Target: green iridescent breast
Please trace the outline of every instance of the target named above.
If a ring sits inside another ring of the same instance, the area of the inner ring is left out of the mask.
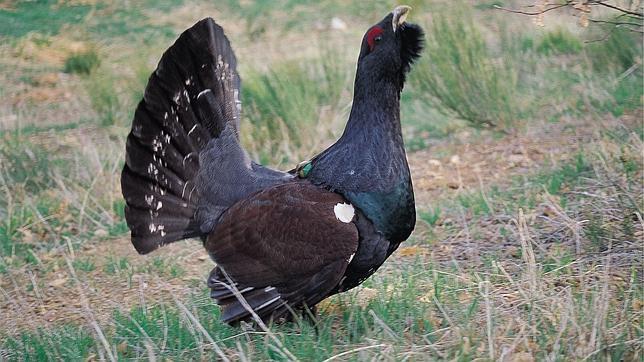
[[[415,208],[413,190],[409,181],[404,181],[392,190],[388,192],[345,192],[344,196],[367,217],[386,238],[392,242],[401,242],[407,239],[414,228],[415,222]]]

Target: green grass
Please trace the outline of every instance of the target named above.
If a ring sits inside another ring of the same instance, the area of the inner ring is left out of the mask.
[[[76,270],[80,270],[86,272],[90,272],[95,270],[96,266],[94,262],[90,259],[88,258],[84,258],[86,259],[77,259],[73,261],[73,266]]]
[[[174,262],[169,261],[165,258],[157,256],[152,259],[152,261],[141,267],[139,271],[148,273],[153,275],[157,275],[170,278],[177,278],[182,276],[185,274],[185,270],[181,266]]]
[[[441,211],[440,207],[434,207],[433,209],[423,210],[419,211],[418,215],[421,220],[422,220],[431,226],[435,226],[440,219],[441,215]]]
[[[423,334],[432,331],[435,327],[423,318],[428,306],[417,302],[418,293],[424,290],[420,277],[402,279],[400,273],[396,273],[391,280],[377,280],[373,286],[379,289],[379,296],[363,307],[356,305],[353,301],[356,296],[345,296],[337,301],[333,308],[340,309],[339,313],[322,316],[315,327],[307,321],[271,327],[272,331],[284,347],[278,347],[261,332],[239,335],[239,329],[222,325],[219,319],[219,308],[208,299],[202,299],[208,292],[201,290],[198,298],[186,302],[189,311],[219,345],[229,351],[239,349],[238,342],[242,343],[242,351],[255,358],[262,356],[281,360],[280,351],[286,349],[302,360],[321,360],[347,348],[342,345],[360,345],[373,339],[402,346],[406,340],[421,344]],[[207,337],[198,330],[193,320],[172,303],[146,307],[135,307],[130,312],[114,311],[113,322],[115,327],[104,331],[110,345],[114,346],[118,358],[145,358],[151,350],[159,357],[176,359],[197,358],[205,353],[212,354],[212,348],[208,346]],[[37,358],[59,356],[63,358],[83,358],[101,348],[99,341],[93,332],[81,327],[70,326],[65,328],[24,334],[19,337],[11,337],[1,346],[11,351],[13,358]],[[384,287],[392,282],[397,282],[400,287],[391,293]],[[74,343],[75,348],[66,350],[65,343]],[[408,272],[415,264],[402,267]],[[381,350],[375,349],[371,355],[381,354]],[[89,338],[79,339],[83,334]]]
[[[160,41],[169,41],[178,34],[171,27],[167,26],[150,24],[150,19],[148,13],[144,11],[157,10],[163,12],[167,12],[176,7],[182,4],[181,0],[175,1],[170,0],[161,2],[147,1],[143,8],[140,3],[134,4],[124,3],[108,12],[108,16],[104,16],[92,19],[87,25],[89,32],[100,38],[107,39],[111,42],[132,41],[141,42],[145,45],[156,44]]]
[[[641,69],[632,74],[618,80],[614,86],[610,91],[612,99],[604,103],[600,106],[604,111],[612,113],[616,117],[622,116],[624,113],[636,110],[643,106],[644,88],[644,82],[642,76],[643,74]]]
[[[5,176],[12,185],[20,185],[27,192],[37,192],[52,186],[54,181],[51,171],[55,166],[63,166],[64,161],[55,159],[45,150],[22,138],[9,134],[5,134],[0,149],[0,158],[4,161],[2,167]]]
[[[392,10],[399,2],[389,0],[369,3],[357,1],[350,2],[338,0],[319,1],[309,0],[243,1],[237,0],[226,0],[226,5],[228,12],[238,15],[245,25],[244,34],[252,40],[258,40],[268,32],[278,32],[299,31],[303,29],[310,29],[318,23],[328,24],[333,17],[345,18],[349,17],[362,21],[376,22],[382,19],[383,15]],[[404,3],[410,5],[420,14],[427,6],[425,1],[418,1],[410,0]],[[270,20],[276,18],[283,21],[277,22]],[[283,16],[285,12],[289,16]]]
[[[456,197],[456,205],[468,210],[473,217],[483,217],[492,215],[501,210],[507,213],[514,213],[519,208],[532,209],[537,206],[540,193],[544,192],[561,198],[561,202],[564,207],[568,199],[566,197],[571,191],[582,187],[585,180],[597,177],[594,173],[593,166],[586,158],[583,153],[579,153],[558,167],[550,169],[545,168],[535,173],[515,178],[512,182],[512,187],[502,190],[498,187],[494,186],[481,190],[460,193]]]
[[[86,121],[80,121],[79,123],[71,122],[62,124],[46,125],[43,126],[35,124],[28,124],[16,129],[0,130],[0,138],[6,139],[10,139],[12,137],[17,137],[28,136],[40,133],[47,132],[57,132],[63,133],[66,131],[76,129],[82,125]]]
[[[517,71],[514,67],[514,63],[494,56],[487,47],[479,30],[476,26],[470,11],[461,6],[444,10],[439,16],[435,16],[433,24],[427,28],[427,40],[426,49],[416,71],[409,77],[414,89],[422,100],[449,115],[453,115],[468,122],[472,127],[493,127],[502,130],[511,128],[518,120],[518,114],[516,97],[517,85]]]
[[[115,78],[109,73],[103,70],[94,73],[92,77],[88,78],[85,82],[86,89],[92,106],[98,116],[100,125],[105,126],[111,126],[117,123],[123,114],[123,106],[119,97],[118,91]]]
[[[430,305],[417,302],[418,294],[424,290],[422,279],[433,274],[425,272],[421,277],[403,279],[399,272],[392,276],[375,281],[370,285],[379,289],[378,296],[362,307],[354,303],[355,295],[345,296],[337,300],[333,307],[341,311],[320,317],[315,327],[307,321],[271,327],[272,332],[284,347],[276,346],[274,340],[267,339],[262,332],[239,335],[239,329],[220,324],[218,307],[208,299],[198,298],[187,301],[188,310],[220,347],[234,352],[242,342],[241,351],[256,359],[262,356],[282,360],[282,351],[286,349],[302,360],[321,360],[348,348],[342,346],[361,345],[371,340],[402,346],[406,341],[423,344],[423,335],[438,328],[423,318]],[[193,320],[173,304],[162,304],[146,308],[136,307],[129,312],[115,311],[113,318],[114,329],[105,330],[107,339],[119,358],[145,358],[151,350],[159,357],[176,359],[197,358],[204,353],[212,354],[212,348],[208,346],[207,337],[198,330]],[[2,346],[10,350],[15,358],[38,358],[56,356],[67,358],[83,358],[101,348],[95,334],[82,327],[68,327],[44,332],[26,333],[19,337],[12,337]],[[391,292],[385,289],[387,284],[396,282],[400,287]],[[381,349],[374,349],[369,355],[379,355],[383,353]],[[439,301],[446,297],[448,291],[438,293]],[[74,343],[76,347],[68,350],[64,347],[66,343]],[[415,264],[403,266],[407,274]],[[89,338],[79,339],[83,334]]]
[[[179,6],[184,2],[180,0],[148,1],[143,4],[132,5],[122,1],[99,2],[95,5],[69,5],[53,0],[38,0],[36,1],[16,1],[14,9],[0,9],[0,37],[19,38],[31,33],[50,36],[59,34],[62,28],[81,25],[85,30],[102,38],[138,38],[142,36],[148,40],[160,37],[169,39],[177,34],[169,27],[152,25],[148,23],[148,17],[142,9],[162,11],[166,12]],[[101,16],[95,17],[87,17],[93,11],[101,12]]]
[[[80,360],[86,358],[95,346],[95,341],[92,336],[87,330],[72,326],[64,326],[51,331],[41,330],[37,332],[26,332],[18,337],[7,339],[3,346],[10,353],[10,357],[16,358],[19,356],[24,360]]]
[[[625,71],[641,60],[642,54],[642,41],[641,36],[637,34],[622,28],[612,27],[599,27],[598,31],[592,32],[586,36],[590,42],[585,48],[586,53],[592,64],[595,71],[602,73],[607,72],[615,72],[620,73]]]
[[[457,199],[458,203],[464,208],[469,210],[475,215],[489,215],[492,211],[492,210],[488,202],[482,192],[475,192],[477,193],[463,194],[458,196]]]
[[[123,272],[129,272],[131,269],[130,263],[126,257],[122,257],[118,258],[110,256],[107,262],[103,268],[104,272],[108,274],[115,274]]]
[[[575,36],[565,29],[556,29],[558,30],[551,31],[545,34],[538,42],[535,49],[538,53],[548,55],[573,54],[579,54],[582,50],[582,42]]]
[[[242,91],[242,100],[244,104],[244,116],[251,126],[247,132],[251,141],[245,143],[261,161],[270,163],[295,162],[309,156],[311,145],[319,145],[331,138],[337,124],[334,120],[338,113],[343,113],[344,105],[340,103],[343,93],[349,86],[349,72],[338,55],[330,52],[321,52],[320,56],[309,61],[295,62],[285,62],[275,66],[266,73],[250,72],[245,75]]]
[[[474,6],[476,9],[483,10],[494,10],[498,7],[502,7],[506,5],[504,1],[496,0],[488,0],[486,1],[481,1],[477,2]]]
[[[314,325],[306,320],[270,327],[269,335],[260,329],[242,331],[219,323],[219,310],[206,296],[206,290],[178,305],[173,302],[135,307],[128,311],[115,310],[110,327],[102,325],[103,340],[92,330],[82,326],[68,326],[23,333],[18,336],[8,336],[1,345],[11,359],[84,359],[93,354],[105,352],[105,343],[111,347],[109,352],[119,359],[146,359],[153,355],[158,358],[177,360],[211,358],[216,355],[210,338],[230,357],[242,355],[251,359],[286,360],[285,354],[291,354],[300,360],[320,361],[343,352],[345,359],[399,359],[405,356],[418,358],[468,360],[475,358],[488,358],[486,324],[496,337],[504,339],[526,338],[527,343],[534,346],[530,354],[538,359],[553,355],[560,359],[569,356],[583,357],[593,351],[575,349],[581,328],[590,328],[597,314],[591,313],[602,294],[602,284],[594,280],[569,286],[574,297],[563,304],[555,298],[561,289],[550,290],[542,285],[532,292],[540,294],[538,298],[527,300],[525,306],[508,310],[512,317],[535,327],[530,334],[517,335],[519,329],[505,330],[502,324],[507,316],[499,310],[488,311],[486,305],[500,305],[504,299],[492,292],[497,288],[515,288],[493,264],[471,274],[461,274],[412,259],[383,275],[376,276],[365,284],[377,292],[370,301],[358,303],[359,294],[350,293],[339,297],[321,311]],[[565,279],[579,281],[583,272],[589,272],[593,266],[584,264],[573,268],[569,258],[562,256],[545,262],[536,276],[539,281]],[[633,356],[634,351],[627,346],[625,336],[601,336],[604,353],[611,355]],[[643,290],[617,287],[625,301],[636,299]],[[619,304],[609,303],[602,321],[609,327],[619,323],[609,321]],[[563,308],[572,308],[576,313],[563,320],[551,317]],[[627,318],[637,312],[629,305],[622,312]],[[520,282],[522,293],[529,293],[528,285]],[[590,299],[579,298],[584,292]]]
[[[71,24],[76,24],[83,21],[92,8],[92,6],[86,5],[59,5],[59,1],[53,0],[40,0],[36,1],[17,1],[13,10],[0,9],[0,37],[21,37],[33,32],[45,35],[54,35],[58,34],[62,27]]]
[[[103,135],[103,150],[70,148],[56,138],[38,140],[37,134],[30,131],[23,135],[21,131],[2,134],[3,141],[0,145],[0,210],[0,256],[8,257],[12,266],[37,262],[34,255],[40,252],[50,250],[70,240],[72,245],[78,246],[94,236],[96,230],[107,230],[112,237],[124,235],[127,231],[123,213],[123,200],[114,201],[116,179],[105,180],[106,175],[121,167],[122,158],[114,158],[113,148],[121,144],[120,138]]]
[[[553,195],[559,195],[563,192],[578,186],[582,178],[592,176],[592,168],[585,158],[583,153],[579,153],[574,157],[573,161],[565,164],[559,168],[551,171],[547,171],[537,176],[535,181],[538,187],[544,187],[547,192]]]
[[[87,75],[89,74],[100,65],[100,61],[99,54],[93,49],[89,49],[89,50],[72,54],[65,60],[64,69],[65,73],[74,73],[83,75]]]
[[[112,211],[115,218],[115,222],[109,227],[108,231],[108,235],[112,237],[121,236],[129,232],[129,229],[125,220],[125,201],[120,199],[114,201],[112,205]]]

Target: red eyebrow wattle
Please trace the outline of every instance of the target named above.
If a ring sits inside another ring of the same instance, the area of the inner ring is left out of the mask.
[[[372,51],[373,51],[375,44],[375,38],[379,36],[384,32],[382,28],[381,27],[375,26],[368,31],[367,36],[367,42],[371,52]]]

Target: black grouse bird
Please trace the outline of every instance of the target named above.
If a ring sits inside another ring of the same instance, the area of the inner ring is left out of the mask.
[[[164,54],[146,87],[143,99],[137,107],[126,147],[126,161],[121,178],[122,191],[127,204],[125,214],[135,249],[143,255],[163,245],[185,238],[200,237],[216,265],[208,280],[212,296],[222,308],[222,320],[229,323],[250,319],[249,306],[264,320],[291,319],[293,311],[314,306],[326,297],[355,287],[371,275],[412,231],[415,224],[414,195],[402,137],[400,119],[400,95],[408,72],[423,48],[423,31],[419,26],[404,22],[410,7],[400,6],[366,32],[362,41],[355,80],[353,105],[344,133],[335,144],[290,172],[276,171],[253,162],[241,146],[238,134],[241,108],[239,99],[240,83],[235,55],[221,27],[208,17],[183,33]]]

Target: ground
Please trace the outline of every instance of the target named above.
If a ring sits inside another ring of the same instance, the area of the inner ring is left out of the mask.
[[[340,64],[306,62],[327,51],[301,34],[318,33],[320,43],[350,46],[383,11],[332,2],[328,6],[285,1],[283,11],[262,8],[260,2],[232,2],[221,8],[204,1],[191,4],[171,1],[140,7],[117,1],[43,2],[26,11],[24,3],[11,1],[0,5],[0,19],[17,19],[23,24],[1,28],[2,43],[0,105],[0,176],[1,180],[0,271],[0,359],[120,359],[129,358],[200,359],[351,360],[391,360],[480,359],[521,361],[544,360],[641,360],[644,301],[642,282],[644,222],[641,68],[610,76],[585,73],[589,62],[587,53],[544,55],[526,49],[522,55],[539,63],[530,70],[544,74],[518,76],[530,90],[517,99],[522,105],[541,104],[538,110],[522,109],[521,123],[501,130],[482,128],[423,103],[423,72],[411,73],[402,101],[403,122],[419,217],[414,233],[374,276],[353,291],[330,298],[320,305],[315,326],[305,320],[288,326],[221,326],[216,305],[209,299],[205,279],[214,265],[197,239],[178,242],[141,257],[131,245],[123,218],[119,176],[131,113],[153,64],[177,33],[207,13],[223,25],[237,50],[244,84],[245,144],[255,158],[285,170],[330,143],[341,130],[350,103],[353,54],[335,53]],[[297,100],[316,104],[309,108],[263,92],[265,86],[280,90],[319,79],[319,67],[332,85],[319,81],[313,89],[304,87]],[[66,11],[44,30],[37,27],[40,12]],[[300,19],[275,30],[266,19],[289,19],[294,14]],[[494,49],[498,28],[489,23],[483,35]],[[477,6],[473,18],[497,15]],[[539,41],[532,28],[523,24],[525,33]],[[555,70],[548,74],[539,64],[548,64]],[[96,48],[101,62],[91,63]],[[319,117],[306,123],[296,117]]]

